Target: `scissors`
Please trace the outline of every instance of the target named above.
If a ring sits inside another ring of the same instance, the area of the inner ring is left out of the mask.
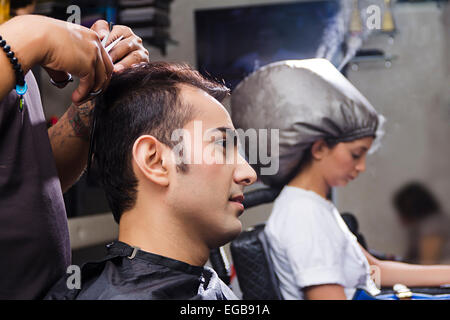
[[[110,35],[112,30],[113,24],[112,22],[109,22],[109,29],[110,33],[101,41],[102,46],[104,47],[106,52],[109,53],[109,52],[119,41],[123,39],[123,35],[121,36],[106,47],[105,47]]]
[[[112,25],[113,25],[110,21],[109,25],[110,33],[103,39],[101,43],[107,53],[109,54],[109,53],[117,44],[119,42],[123,39],[123,35],[121,35],[121,36],[106,47],[105,46],[108,40],[110,34],[112,30]],[[89,93],[90,98],[91,97],[94,97],[98,95],[102,92],[102,89],[97,90],[97,91]]]
[[[123,35],[122,35],[105,48],[105,50],[109,55],[109,53],[115,46],[115,45],[123,39]],[[102,89],[100,89],[94,92],[91,92],[89,93],[90,97],[94,97],[98,95],[102,92]],[[104,40],[102,40],[103,48],[104,46],[103,42],[106,44],[108,36],[107,38],[106,36]],[[105,40],[106,38],[106,42]]]

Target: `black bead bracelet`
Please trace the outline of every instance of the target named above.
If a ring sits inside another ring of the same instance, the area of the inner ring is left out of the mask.
[[[22,67],[14,53],[4,39],[0,35],[0,46],[6,54],[7,58],[9,59],[15,73],[16,79],[16,86],[15,88],[16,92],[19,96],[19,111],[23,111],[23,105],[24,103],[23,96],[27,91],[28,88],[25,79],[23,72]]]

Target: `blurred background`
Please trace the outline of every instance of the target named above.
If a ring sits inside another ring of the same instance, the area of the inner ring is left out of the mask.
[[[359,221],[359,229],[371,249],[418,262],[426,262],[417,256],[417,234],[447,235],[450,225],[444,217],[450,217],[450,89],[450,10],[448,1],[340,0],[293,1],[283,0],[134,0],[99,1],[11,1],[11,15],[22,13],[19,8],[89,26],[99,18],[130,26],[142,38],[152,60],[185,61],[206,74],[223,81],[232,88],[249,73],[268,63],[279,60],[321,57],[328,59],[364,94],[376,109],[386,117],[385,136],[380,149],[368,158],[366,173],[345,188],[334,190],[333,199],[340,211],[353,213]],[[65,195],[73,252],[73,263],[77,264],[102,256],[104,244],[116,238],[118,229],[109,211],[102,189],[83,178]],[[50,85],[46,73],[35,70],[40,83],[41,94],[49,126],[63,114],[70,103],[70,94],[76,86],[76,82],[61,91]],[[244,229],[266,221],[273,205],[268,204],[247,210],[242,217]],[[423,200],[425,208],[421,212],[408,214],[408,197],[416,200],[422,196],[433,200]],[[445,256],[445,241],[443,237],[437,245],[443,253],[436,263],[450,262]],[[404,191],[412,186],[420,185],[421,191]]]

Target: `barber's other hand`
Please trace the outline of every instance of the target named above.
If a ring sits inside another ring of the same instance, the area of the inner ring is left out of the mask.
[[[108,23],[104,20],[99,20],[90,28],[98,34],[100,39],[103,40],[109,34],[108,40],[104,47],[106,47],[121,36],[124,38],[116,44],[111,50],[109,54],[114,64],[114,72],[119,72],[132,66],[144,62],[149,62],[149,52],[143,47],[141,38],[134,34],[130,28],[122,25],[115,25],[110,34]]]
[[[105,89],[109,81],[113,71],[113,65],[111,59],[104,49],[96,32],[82,26],[58,20],[40,16],[22,16],[28,20],[27,25],[33,27],[33,31],[45,35],[42,40],[43,55],[38,63],[48,71],[52,77],[63,72],[72,74],[80,79],[79,85],[72,95],[72,101],[77,105],[92,98],[88,93]]]

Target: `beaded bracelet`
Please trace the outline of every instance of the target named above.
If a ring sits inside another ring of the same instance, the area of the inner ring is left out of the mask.
[[[12,65],[15,72],[16,78],[16,86],[15,88],[16,92],[19,96],[19,111],[22,112],[23,110],[24,102],[23,95],[27,92],[28,88],[23,72],[21,65],[18,60],[11,48],[0,35],[0,46],[6,54],[10,61]]]

